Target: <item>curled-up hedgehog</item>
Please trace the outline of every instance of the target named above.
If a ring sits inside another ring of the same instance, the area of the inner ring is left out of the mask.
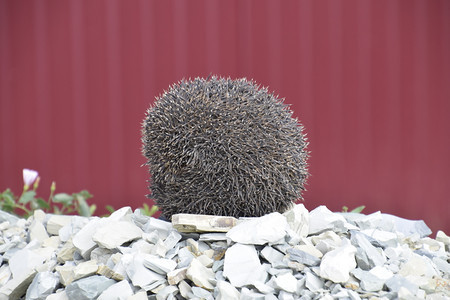
[[[301,194],[308,176],[307,165],[308,151],[306,150],[307,142],[302,125],[292,116],[292,112],[283,101],[255,83],[244,78],[235,80],[213,76],[207,79],[183,80],[173,85],[158,98],[147,112],[142,131],[143,153],[146,158],[150,173],[149,197],[155,199],[164,216],[169,218],[174,214],[181,213],[219,215],[239,217],[252,217],[261,216],[273,212],[283,212],[291,207],[293,203],[302,199]]]

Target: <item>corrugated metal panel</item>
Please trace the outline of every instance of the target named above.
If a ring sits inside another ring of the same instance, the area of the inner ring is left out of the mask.
[[[140,124],[149,105],[168,86],[184,77],[207,76],[212,73],[227,76],[252,78],[286,99],[305,126],[311,142],[311,174],[305,204],[311,209],[322,203],[337,211],[343,206],[367,205],[366,213],[379,210],[414,219],[424,219],[432,228],[450,231],[449,211],[450,177],[450,2],[444,0],[426,1],[217,1],[15,1],[0,0],[0,190],[10,187],[21,190],[21,169],[27,167],[39,170],[42,177],[41,193],[46,194],[52,180],[56,180],[59,191],[69,192],[87,188],[95,195],[94,200],[101,209],[107,204],[139,206],[145,201],[147,172],[140,151]]]

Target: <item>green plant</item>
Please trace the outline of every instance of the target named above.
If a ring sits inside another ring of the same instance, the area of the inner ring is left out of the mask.
[[[350,213],[361,213],[362,211],[365,207],[366,206],[363,205],[359,206],[350,211]],[[348,212],[348,208],[347,206],[343,206],[342,208],[342,212]]]
[[[36,209],[41,209],[47,213],[64,214],[77,213],[82,216],[92,216],[96,209],[96,204],[89,205],[87,200],[93,196],[88,191],[84,190],[74,194],[61,193],[55,194],[56,186],[55,182],[52,182],[50,189],[50,195],[47,201],[40,197],[37,197],[37,193],[36,191],[39,186],[40,179],[37,172],[33,170],[23,169],[24,187],[21,196],[16,196],[10,189],[6,189],[4,192],[0,193],[0,209],[4,211],[18,215],[26,218],[33,214]],[[30,190],[31,184],[34,187]]]
[[[172,86],[158,98],[147,112],[142,131],[143,153],[146,158],[150,173],[150,197],[155,199],[164,216],[169,218],[175,213],[187,213],[236,216],[259,216],[275,211],[284,212],[294,202],[300,200],[308,174],[306,161],[309,155],[306,149],[307,143],[301,124],[292,116],[292,112],[283,101],[251,81],[244,79],[234,80],[214,77],[206,79],[198,78],[188,81],[184,80]]]

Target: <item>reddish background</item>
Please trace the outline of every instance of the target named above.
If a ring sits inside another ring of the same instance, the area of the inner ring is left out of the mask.
[[[10,187],[20,193],[22,184],[22,167],[37,169],[42,177],[39,193],[46,196],[52,180],[56,180],[58,192],[75,192],[86,188],[95,196],[91,202],[99,206],[98,214],[104,212],[104,205],[139,207],[146,201],[148,169],[141,166],[145,161],[140,152],[140,127],[146,110],[154,98],[171,84],[183,78],[218,74],[224,76],[252,78],[284,98],[305,126],[309,137],[311,154],[308,190],[305,194],[305,205],[309,210],[323,203],[333,210],[366,204],[366,214],[379,210],[412,219],[424,219],[434,232],[440,228],[450,234],[450,0],[423,1],[356,1],[116,1],[0,1],[0,191]]]

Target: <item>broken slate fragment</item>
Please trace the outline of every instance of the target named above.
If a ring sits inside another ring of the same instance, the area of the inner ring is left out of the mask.
[[[283,213],[290,227],[295,233],[301,237],[307,237],[309,230],[309,223],[310,219],[308,210],[304,206],[304,205],[300,203],[295,205],[289,210]]]
[[[321,260],[317,257],[310,254],[304,251],[296,249],[297,248],[291,248],[286,251],[289,253],[289,258],[302,264],[308,266],[316,266],[320,264]]]
[[[235,244],[228,249],[225,255],[223,275],[236,287],[241,287],[245,285],[251,284],[256,281],[266,281],[267,274],[260,262],[258,255],[254,246],[252,245]]]
[[[320,276],[326,279],[328,279],[336,283],[344,283],[348,281],[350,276],[349,272],[356,268],[355,254],[357,249],[352,245],[351,245],[349,241],[345,239],[342,246],[336,249],[326,253],[323,257],[320,266]]]
[[[196,284],[197,286],[202,287],[208,290],[213,290],[214,286],[211,284],[211,280],[215,279],[214,278],[214,273],[211,269],[206,267],[196,258],[194,258],[191,262],[191,263],[187,270],[186,277]]]
[[[272,244],[277,244],[284,243],[286,234],[286,230],[290,229],[285,217],[277,212],[275,212],[261,217],[251,218],[241,220],[236,226],[229,230],[226,236],[236,243],[247,244],[262,245],[267,243]]]
[[[98,275],[93,276],[84,278],[73,282],[67,286],[65,291],[67,295],[70,300],[88,300],[95,299],[105,290],[109,287],[116,283],[114,280],[106,278],[106,277]]]
[[[237,219],[233,217],[221,216],[208,215],[190,214],[176,214],[172,216],[172,223],[174,228],[181,232],[225,232],[229,231],[232,227],[236,225]]]
[[[122,280],[110,286],[101,293],[97,300],[123,300],[127,299],[134,294],[132,289],[130,285],[127,280]]]
[[[309,227],[309,235],[318,234],[328,230],[332,230],[339,233],[346,232],[347,230],[346,224],[347,224],[346,220],[342,215],[336,214],[332,212],[326,207],[322,205],[316,208],[309,213],[309,220],[310,218]]]
[[[56,287],[59,283],[59,277],[56,273],[48,272],[41,272],[36,275],[27,290],[26,296],[25,300],[43,300],[54,291]]]
[[[113,249],[125,243],[142,237],[142,230],[137,226],[130,222],[124,221],[108,221],[103,224],[94,234],[92,238],[94,242],[103,247],[109,249]]]

